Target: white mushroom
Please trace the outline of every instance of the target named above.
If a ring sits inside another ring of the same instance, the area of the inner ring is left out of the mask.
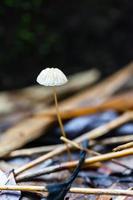
[[[60,86],[66,84],[68,80],[67,79],[67,78],[63,72],[59,69],[57,68],[47,68],[43,70],[42,70],[38,76],[37,78],[37,82],[41,85],[48,86]]]
[[[66,84],[67,82],[68,81],[66,76],[65,75],[60,69],[56,68],[47,68],[43,70],[42,70],[38,76],[37,79],[37,81],[40,85],[53,87],[53,91],[55,104],[57,116],[61,131],[62,135],[62,136],[66,138],[66,133],[65,133],[63,125],[59,111],[58,101],[57,96],[56,90],[56,86],[60,86]],[[69,156],[70,159],[70,152],[68,144],[66,142],[67,149]]]

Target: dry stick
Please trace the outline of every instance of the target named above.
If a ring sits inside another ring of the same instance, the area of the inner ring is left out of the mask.
[[[57,148],[63,146],[59,144],[60,145],[56,144],[58,145],[53,145],[43,146],[31,148],[21,149],[13,151],[5,157],[9,157],[12,158],[10,157],[25,156],[31,156],[37,154],[42,154],[47,153]]]
[[[34,118],[30,118],[26,119],[22,122],[19,123],[15,126],[6,131],[0,138],[0,157],[7,155],[10,152],[23,146],[27,143],[34,140],[42,135],[46,130],[49,125],[52,124],[55,119],[48,117],[44,119],[40,119]],[[93,102],[93,106],[96,102],[97,98],[98,95],[100,102],[102,101],[102,102],[123,86],[132,76],[133,74],[133,63],[131,63],[123,69],[108,78],[95,86],[91,88],[87,89],[79,94],[75,95],[75,96],[68,99],[62,103],[60,105],[61,110],[65,109],[71,106],[73,108],[79,107],[79,106],[84,104],[84,103],[88,105]],[[48,109],[53,110],[53,106]]]
[[[89,149],[84,149],[82,146],[75,142],[63,137],[61,137],[61,140],[68,143],[69,144],[81,150],[84,150],[88,153],[94,155],[102,155],[100,153]],[[114,163],[127,169],[131,170],[132,169],[127,166],[121,163],[114,159],[110,160],[113,162],[111,163]]]
[[[92,139],[96,139],[96,138],[106,134],[106,133],[115,128],[128,121],[133,118],[133,114],[132,112],[128,112],[126,113],[114,120],[93,130],[89,132],[85,133],[87,134],[82,135],[74,140],[75,142],[80,143],[85,140],[88,139],[88,140]],[[44,155],[43,155],[36,159],[15,170],[15,174],[17,175],[28,169],[29,169],[43,162],[48,159],[60,154],[66,151],[66,146],[62,146]],[[70,148],[73,146],[69,145]]]
[[[123,196],[118,196],[115,200],[126,200],[128,198]],[[131,187],[127,190],[133,190],[133,188]]]
[[[103,195],[107,194],[114,195],[120,195],[129,196],[133,196],[133,191],[128,190],[116,189],[104,189],[94,188],[96,189],[92,188],[78,188],[74,187],[76,188],[70,188],[70,191],[69,192],[73,193],[86,194]],[[48,192],[47,188],[44,186],[34,186],[24,185],[26,186],[18,185],[15,186],[11,185],[2,185],[4,186],[0,186],[0,190],[8,190],[12,191],[11,190],[17,191],[34,192]]]
[[[92,114],[100,111],[104,111],[108,109],[115,109],[115,110],[123,112],[124,111],[133,109],[133,100],[132,102],[133,96],[133,92],[126,92],[126,93],[119,95],[114,96],[108,100],[103,103],[99,104],[101,105],[92,106],[88,106],[81,108],[81,107],[74,109],[61,110],[60,113],[61,118],[64,119],[68,119],[74,117],[82,116],[83,115]],[[35,115],[35,117],[40,118],[42,118],[48,116],[54,117],[56,116],[56,112],[53,110],[49,110],[51,111],[46,111]]]
[[[118,151],[129,148],[133,147],[133,142],[129,142],[131,143],[127,143],[119,146],[113,149],[114,151]],[[133,135],[132,138],[133,140]]]
[[[11,157],[24,156],[31,156],[31,155],[47,153],[57,148],[57,147],[61,147],[63,145],[58,144],[56,145],[51,145],[38,147],[23,149],[21,149],[13,151],[8,155],[7,156],[11,158]],[[111,137],[106,139],[100,140],[102,141],[94,140],[90,141],[90,146],[93,146],[97,144],[106,145],[115,144],[119,143],[130,142],[133,138],[133,136],[131,135],[125,135],[127,136]],[[71,142],[73,142],[72,140]]]
[[[96,200],[112,200],[112,195],[98,195],[96,198]],[[114,183],[109,187],[107,188],[109,189],[115,189],[116,187],[116,183]]]
[[[111,189],[104,189],[94,188],[96,189],[92,188],[94,189],[90,188],[72,188],[71,187],[70,192],[75,193],[89,194],[100,195],[106,195],[104,194],[109,195],[122,195],[133,196],[133,191],[125,190],[121,191],[123,190]]]
[[[82,135],[74,140],[75,142],[80,143],[85,140],[88,139],[92,140],[102,136],[104,135],[113,129],[120,126],[121,125],[133,119],[133,112],[129,112],[131,111],[127,112],[123,114],[117,118],[108,123],[97,128],[92,130],[93,131],[87,132],[88,133]]]
[[[67,169],[71,169],[77,166],[78,162],[78,160],[75,161],[65,162],[58,165],[50,166],[40,170],[38,172],[25,174],[20,175],[17,177],[16,178],[17,181],[20,181],[24,179],[32,178],[38,176],[44,175],[50,173],[56,172]],[[117,152],[113,152],[100,155],[92,157],[86,159],[84,164],[83,167],[88,167],[88,165],[90,166],[92,164],[99,162],[107,161],[109,160],[118,158],[127,156],[132,155],[133,155],[133,148],[131,148],[129,149]]]
[[[94,141],[96,140],[92,141],[92,146],[96,144],[97,143],[103,145],[110,145],[120,143],[129,142],[133,140],[133,135],[126,135],[124,136],[112,137],[105,139],[104,139],[100,141]]]
[[[84,104],[85,102],[85,105],[95,105],[96,102],[97,104],[97,95],[100,103],[104,102],[108,97],[109,97],[117,91],[131,79],[133,75],[133,63],[131,63],[125,67],[106,79],[94,86],[89,89],[85,90],[67,100],[67,103],[62,103],[63,106],[61,110],[68,108],[70,108],[69,109],[78,107]]]
[[[65,170],[69,170],[74,168],[74,167],[70,165],[72,164],[71,161],[68,161],[70,162],[60,164],[58,165],[51,166],[43,168],[33,173],[32,171],[32,173],[30,172],[18,175],[16,178],[16,180],[17,182],[28,181],[34,178],[44,175],[52,173],[61,171]],[[86,166],[88,170],[88,168],[91,169],[96,169],[102,166],[101,165],[99,162],[95,162],[97,163],[86,165],[84,165],[83,168],[86,168]]]
[[[58,103],[57,95],[56,90],[56,89],[57,88],[53,87],[54,98],[56,110],[58,120],[61,131],[63,137],[67,138],[66,135],[65,130],[64,132],[64,128],[60,114]],[[71,153],[69,147],[67,143],[65,143],[66,145],[67,150],[68,154],[68,157],[70,161],[71,159]]]
[[[60,145],[56,144],[58,145],[51,145],[38,147],[23,149],[13,151],[8,155],[5,157],[9,157],[12,158],[10,157],[25,156],[29,156],[37,154],[42,154],[47,153],[57,148],[63,146],[59,144]],[[133,138],[133,136],[131,135],[127,135],[125,136],[113,137],[101,140],[102,141],[98,141],[94,140],[90,141],[90,146],[93,146],[97,144],[106,145],[110,145],[119,143],[130,142]]]
[[[59,138],[64,142],[65,142],[74,147],[80,150],[83,150],[90,154],[95,155],[99,155],[99,153],[89,149],[85,148],[84,148],[79,144],[74,141],[72,141],[64,137]]]

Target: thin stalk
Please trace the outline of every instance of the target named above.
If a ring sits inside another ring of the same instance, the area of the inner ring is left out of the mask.
[[[96,189],[92,188],[71,188],[70,191],[72,193],[88,194],[101,195],[119,195],[123,196],[121,195],[128,196],[133,196],[133,191],[126,190],[112,189],[104,189],[94,188]]]
[[[12,158],[10,157],[25,156],[30,156],[38,154],[42,154],[47,153],[57,148],[63,146],[61,145],[57,145],[59,144],[55,145],[41,146],[32,148],[20,149],[13,151],[11,153],[4,157],[8,157]]]
[[[71,160],[69,163],[68,161],[68,166],[66,162],[64,166],[64,163],[59,165],[51,166],[40,169],[37,171],[33,173],[34,172],[29,172],[22,174],[18,175],[16,178],[16,180],[17,182],[28,181],[34,178],[39,177],[43,175],[49,174],[52,173],[61,171],[66,170],[73,170],[74,167],[69,164],[71,164]],[[83,165],[83,168],[86,168],[87,166],[87,169],[96,169],[102,166],[101,165],[99,162],[96,162],[96,163],[88,165],[88,166]]]
[[[60,139],[64,142],[65,142],[71,145],[75,148],[80,149],[78,150],[83,150],[90,154],[94,155],[98,155],[100,154],[96,152],[86,148],[83,148],[81,145],[74,141],[72,141],[62,136]]]
[[[133,191],[131,190],[114,189],[104,189],[94,188],[96,189],[92,188],[77,188],[72,187],[69,192],[73,193],[86,194],[103,195],[107,194],[110,195],[116,195],[133,196]],[[15,186],[11,185],[4,185],[2,186],[1,184],[0,189],[1,190],[10,190],[17,191],[34,192],[48,192],[47,187],[43,186],[34,186],[24,185],[26,186],[18,185]]]
[[[120,143],[131,142],[133,140],[133,136],[131,135],[126,135],[124,136],[118,136],[112,137],[98,141],[95,141],[95,139],[92,143],[92,147],[93,146],[96,144],[106,145],[110,145],[114,144],[112,145]]]
[[[126,112],[120,116],[104,125],[101,126],[92,130],[92,131],[86,133],[75,139],[74,141],[79,143],[87,139],[92,140],[93,140],[106,134],[110,131],[129,121],[129,120],[133,120],[133,112],[131,111],[132,112],[128,111],[130,112]]]
[[[66,134],[64,130],[64,128],[60,114],[58,103],[57,94],[56,89],[57,88],[53,87],[54,98],[56,110],[57,116],[61,131],[63,137],[67,138]],[[71,160],[71,153],[69,147],[67,143],[65,143],[67,148],[68,156],[69,160]]]
[[[117,151],[118,151],[129,148],[133,147],[133,142],[130,142],[119,146],[112,150]],[[132,137],[133,137],[133,136],[132,135]]]

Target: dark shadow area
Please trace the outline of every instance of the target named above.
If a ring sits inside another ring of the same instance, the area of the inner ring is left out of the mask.
[[[60,1],[62,0],[55,1],[33,0],[29,1],[23,0],[4,0],[0,2],[0,89],[9,89],[18,88],[35,83],[35,78],[42,68],[49,67],[58,67],[64,70],[66,74],[73,73],[94,67],[99,68],[104,76],[108,75],[132,60],[133,54],[133,1],[123,0],[87,0],[83,1],[79,0],[75,1]]]

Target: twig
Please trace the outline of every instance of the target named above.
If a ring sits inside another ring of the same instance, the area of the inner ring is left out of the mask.
[[[91,140],[95,139],[104,135],[115,128],[118,127],[123,124],[133,119],[133,112],[127,112],[123,114],[119,117],[115,119],[110,122],[108,122],[108,123],[97,128],[92,130],[93,131],[87,132],[88,133],[82,135],[76,139],[74,141],[78,143],[80,143],[84,140],[88,139]]]
[[[98,152],[88,149],[84,149],[82,146],[75,142],[63,137],[61,137],[61,140],[65,142],[66,142],[74,147],[79,148],[77,149],[83,150],[92,155],[103,155]],[[111,162],[118,165],[130,170],[132,169],[127,166],[114,159],[112,159]]]
[[[131,92],[126,92],[126,93],[119,95],[114,96],[108,100],[104,102],[99,105],[91,106],[86,106],[83,108],[79,107],[75,109],[68,109],[68,108],[64,110],[62,109],[60,113],[62,119],[68,119],[74,117],[82,116],[83,115],[91,114],[101,111],[99,112],[104,111],[108,109],[114,109],[118,111],[124,112],[124,111],[133,109],[133,103],[132,99],[133,97],[133,93]],[[34,116],[37,118],[45,118],[47,116],[52,117],[56,117],[56,113],[55,110],[45,110],[44,112],[38,113]]]
[[[70,187],[70,192],[73,193],[86,194],[103,195],[107,194],[114,195],[120,195],[129,196],[133,196],[133,191],[128,190],[112,189],[104,189],[94,188],[96,189],[92,188],[77,188],[72,187],[71,189]],[[47,192],[47,188],[44,186],[34,186],[24,185],[26,186],[18,185],[15,186],[11,185],[7,185],[9,186],[4,185],[2,186],[1,184],[0,189],[1,190],[11,190],[18,191],[35,192]]]
[[[112,200],[112,195],[98,195],[96,198],[96,200]],[[115,189],[116,188],[116,184],[114,183],[109,187],[107,188],[110,189]]]
[[[47,153],[57,148],[63,146],[59,144],[58,146],[58,144],[56,145],[41,146],[38,147],[23,149],[16,150],[11,152],[11,153],[6,156],[6,157],[10,157],[11,159],[11,157],[26,156],[31,156],[37,154],[42,154]]]
[[[107,133],[111,130],[132,119],[133,112],[128,112],[126,113],[114,120],[93,130],[79,137],[74,140],[75,142],[80,143],[85,140],[87,140],[96,139],[96,138],[106,134]],[[63,147],[60,147],[38,158],[23,166],[15,170],[15,174],[17,175],[24,171],[33,167],[50,158],[60,154],[66,151],[66,146],[61,146]],[[70,148],[73,146],[69,145]]]
[[[106,79],[94,86],[89,89],[85,90],[67,100],[67,103],[65,103],[62,109],[61,110],[68,108],[70,109],[72,108],[76,108],[84,104],[85,102],[85,105],[94,105],[98,104],[97,99],[97,94],[100,104],[106,100],[113,94],[117,91],[123,86],[132,78],[133,74],[133,63],[131,63],[125,67]],[[78,104],[76,103],[79,102]]]
[[[127,200],[124,198],[127,198],[123,196],[119,196],[114,200]],[[128,190],[133,190],[133,188],[129,188]]]
[[[62,141],[67,143],[77,149],[86,151],[86,152],[91,154],[94,155],[98,155],[98,153],[86,148],[87,149],[84,148],[79,144],[73,141],[69,140],[69,139],[62,136],[62,137],[59,138],[62,140]]]
[[[114,144],[112,145],[119,143],[129,142],[133,140],[133,136],[131,135],[125,135],[125,136],[111,137],[109,137],[109,138],[98,141],[94,141],[96,140],[92,141],[92,145],[95,145],[97,143],[103,145],[110,145]]]
[[[70,162],[68,163],[69,162],[58,165],[46,167],[37,171],[33,173],[29,172],[22,174],[21,174],[16,177],[16,181],[18,182],[30,180],[37,177],[48,174],[64,170],[73,169],[74,167],[72,166],[71,168],[71,164]],[[98,162],[97,162],[93,164],[91,164],[88,166],[86,167],[92,169],[100,167],[102,165]],[[83,167],[85,167],[84,164]]]
[[[91,194],[98,195],[98,194],[101,195],[106,195],[104,194],[109,195],[120,195],[133,196],[133,191],[125,190],[121,191],[123,190],[111,189],[102,189],[94,188],[96,189],[88,188],[72,188],[71,187],[70,192],[75,193]]]
[[[129,148],[133,147],[133,142],[129,142],[131,143],[127,143],[119,146],[112,150],[117,151],[118,151]],[[132,138],[133,140],[133,135]]]
[[[16,177],[17,182],[18,181],[29,178],[44,175],[46,174],[55,172],[67,169],[75,168],[73,167],[77,166],[78,162],[79,161],[70,161],[72,162],[68,162],[62,163],[58,165],[50,166],[40,170],[38,172],[25,174],[23,176],[23,174]],[[113,159],[122,157],[126,156],[133,155],[133,148],[129,148],[131,149],[124,150],[122,151],[109,153],[96,156],[89,158],[88,157],[85,161],[85,164],[82,166],[86,167],[91,164],[98,163],[96,162],[101,162]]]

